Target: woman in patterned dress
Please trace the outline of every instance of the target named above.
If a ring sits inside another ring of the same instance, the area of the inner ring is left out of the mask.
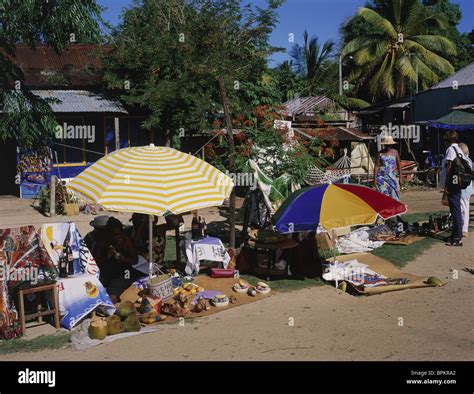
[[[396,144],[392,137],[388,136],[383,138],[381,142],[383,149],[377,153],[374,172],[374,179],[376,190],[399,201],[401,196],[399,196],[401,173],[401,164],[398,151],[390,146]]]

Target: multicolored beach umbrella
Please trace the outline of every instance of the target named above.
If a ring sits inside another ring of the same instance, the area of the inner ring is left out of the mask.
[[[196,157],[168,147],[148,146],[124,148],[114,152],[100,159],[76,177],[68,184],[68,188],[73,189],[77,194],[88,202],[100,204],[109,211],[136,212],[160,216],[170,213],[177,214],[203,208],[221,205],[230,194],[234,185],[229,177],[208,163]]]
[[[350,184],[325,184],[319,186],[304,188],[295,192],[288,197],[273,216],[272,221],[277,231],[283,233],[287,233],[307,231],[316,231],[318,226],[322,226],[325,230],[329,230],[349,226],[373,224],[379,216],[385,220],[408,211],[405,205],[387,196],[367,187]]]

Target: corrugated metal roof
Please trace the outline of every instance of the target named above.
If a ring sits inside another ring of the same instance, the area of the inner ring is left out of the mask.
[[[311,96],[309,97],[303,97],[295,98],[284,103],[283,104],[283,112],[288,116],[293,116],[308,113],[319,111],[319,110],[329,106],[332,107],[336,107],[335,102],[329,98],[325,96]]]
[[[452,75],[445,79],[439,83],[431,87],[430,90],[434,89],[449,88],[453,88],[455,80],[457,82],[457,86],[474,85],[474,62],[464,67]]]
[[[303,128],[293,128],[294,131],[308,139],[315,139],[315,137],[319,137],[324,136],[329,139],[334,138],[340,141],[355,141],[370,140],[375,138],[371,137],[368,133],[364,133],[352,128],[340,127],[336,127],[328,129],[332,131],[327,135],[327,129],[314,129],[306,130]],[[308,133],[310,130],[311,134]]]
[[[408,102],[400,102],[392,104],[386,107],[389,108],[404,108],[410,105],[410,104],[409,100]]]
[[[83,90],[32,90],[32,93],[44,99],[56,99],[61,102],[51,103],[49,104],[54,113],[74,113],[95,112],[128,113],[118,100],[107,98],[103,95],[89,91]]]
[[[458,105],[451,107],[451,109],[456,110],[464,110],[468,109],[469,110],[473,110],[474,108],[474,104],[464,104],[462,105]]]

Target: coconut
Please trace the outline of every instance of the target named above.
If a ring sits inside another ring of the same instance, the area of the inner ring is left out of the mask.
[[[129,301],[125,301],[120,304],[117,309],[117,314],[123,319],[124,319],[131,315],[136,315],[137,311],[133,303]]]
[[[425,283],[435,287],[439,287],[443,286],[443,283],[439,278],[432,276],[433,277],[429,277]]]
[[[347,282],[343,281],[344,282],[339,283],[338,288],[340,290],[343,292],[346,292],[347,290]]]
[[[108,317],[107,322],[107,334],[109,335],[113,335],[121,333],[125,331],[124,327],[121,321],[119,316],[115,315],[113,315]]]
[[[88,329],[88,333],[90,338],[92,339],[96,339],[101,340],[105,339],[107,335],[107,323],[105,320],[101,319],[95,319],[93,320],[92,320]]]
[[[124,320],[123,325],[126,331],[129,332],[140,331],[141,327],[140,322],[136,315],[130,315]]]

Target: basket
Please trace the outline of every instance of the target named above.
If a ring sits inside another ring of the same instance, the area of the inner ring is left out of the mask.
[[[156,277],[149,278],[148,283],[148,293],[151,295],[160,297],[163,301],[173,297],[173,291],[172,278],[169,274],[164,274],[160,269],[159,272],[163,274]]]

